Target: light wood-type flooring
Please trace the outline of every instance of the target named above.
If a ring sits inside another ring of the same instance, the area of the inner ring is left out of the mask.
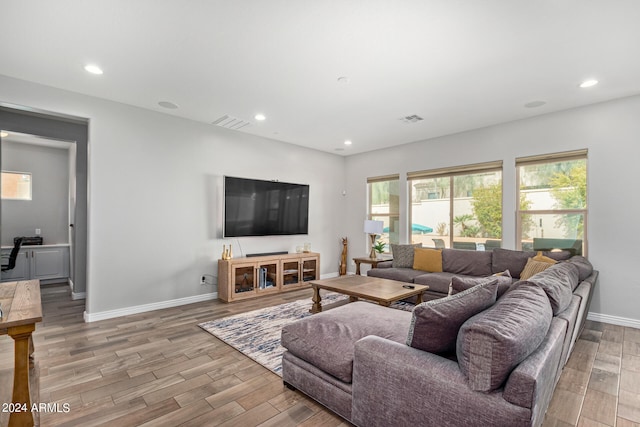
[[[35,356],[39,372],[40,402],[68,404],[69,412],[40,413],[41,426],[89,426],[110,424],[119,426],[346,426],[351,425],[300,393],[285,389],[280,378],[198,327],[198,323],[232,314],[312,296],[309,289],[231,304],[211,301],[91,323],[83,323],[84,300],[72,301],[67,285],[47,285],[42,287],[43,321],[34,332]],[[640,330],[588,321],[587,327],[579,340],[558,384],[544,426],[640,426]],[[13,341],[6,336],[0,336],[0,400],[4,402],[10,396],[13,359]],[[5,426],[9,417],[0,413],[0,425]]]

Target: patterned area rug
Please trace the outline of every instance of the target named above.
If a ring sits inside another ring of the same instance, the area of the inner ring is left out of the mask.
[[[230,345],[247,356],[280,376],[282,367],[281,363],[282,355],[285,350],[280,344],[280,339],[282,327],[294,321],[312,315],[309,311],[312,301],[308,298],[274,306],[252,311],[202,323],[198,326]],[[329,304],[348,298],[347,296],[335,293],[322,294],[322,305]],[[391,305],[391,307],[408,311],[413,309],[413,304],[398,302]]]

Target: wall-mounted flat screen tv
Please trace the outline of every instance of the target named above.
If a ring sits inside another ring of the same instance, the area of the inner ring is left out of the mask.
[[[308,234],[309,189],[309,185],[250,179],[224,176],[224,224],[223,231],[224,237],[287,235]]]

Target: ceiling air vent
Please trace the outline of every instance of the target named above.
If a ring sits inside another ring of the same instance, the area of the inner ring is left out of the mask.
[[[416,123],[425,119],[417,115],[411,115],[401,118],[400,120],[406,123]]]
[[[234,130],[238,130],[250,124],[250,122],[243,120],[228,115],[224,115],[211,123],[214,125],[225,128]]]

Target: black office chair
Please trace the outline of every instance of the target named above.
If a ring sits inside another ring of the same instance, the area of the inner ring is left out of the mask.
[[[14,246],[11,251],[7,258],[3,257],[1,271],[6,271],[11,270],[15,267],[17,256],[22,244],[23,238],[19,236],[19,238],[14,239]],[[5,263],[5,259],[8,261]]]

